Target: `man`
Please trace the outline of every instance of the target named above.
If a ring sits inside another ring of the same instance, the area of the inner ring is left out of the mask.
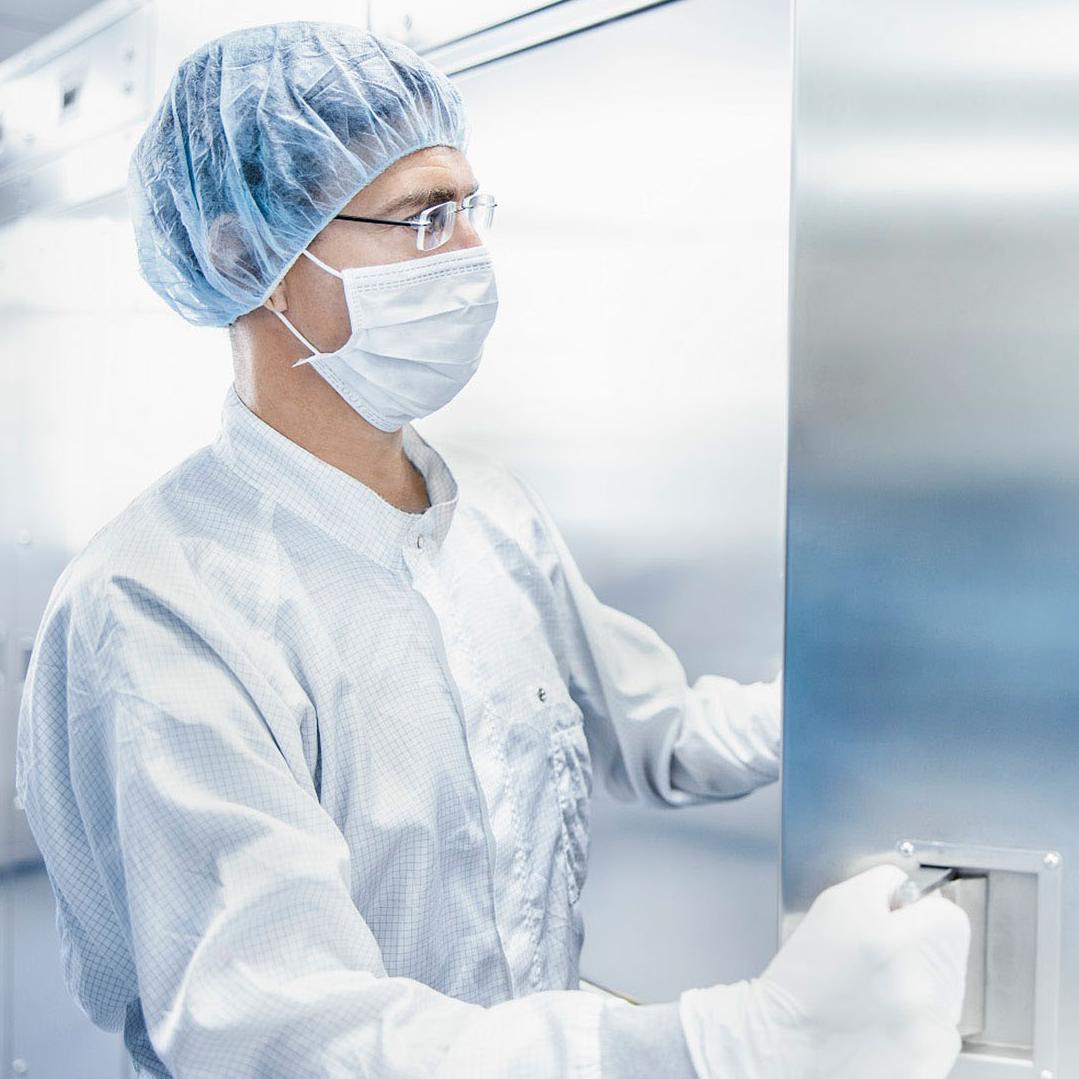
[[[235,369],[218,438],[161,478],[96,535],[58,580],[41,623],[20,717],[18,785],[54,887],[68,983],[95,1023],[122,1030],[139,1075],[244,1079],[316,1076],[680,1076],[708,1079],[943,1077],[955,1057],[968,927],[960,910],[937,896],[895,913],[888,902],[903,873],[885,865],[828,890],[759,980],[687,991],[676,1003],[634,1007],[577,988],[592,772],[618,795],[672,806],[743,795],[778,776],[778,683],[744,686],[715,675],[689,686],[676,655],[648,626],[597,601],[538,495],[506,468],[477,454],[438,452],[409,423],[448,402],[473,374],[498,303],[492,265],[479,233],[493,213],[464,154],[468,134],[455,87],[408,49],[349,27],[299,22],[244,30],[210,43],[183,63],[133,157],[130,190],[142,269],[151,285],[190,322],[230,327]]]

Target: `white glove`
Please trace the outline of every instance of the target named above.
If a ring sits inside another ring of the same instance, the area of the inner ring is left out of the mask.
[[[892,912],[890,898],[907,876],[895,866],[884,864],[823,891],[761,976],[746,982],[684,991],[678,1005],[689,1052],[700,1079],[927,1079],[945,1079],[962,1045],[957,1029],[962,1007],[971,928],[965,911],[937,893]]]

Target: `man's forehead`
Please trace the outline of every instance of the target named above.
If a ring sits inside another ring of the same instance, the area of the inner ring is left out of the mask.
[[[437,202],[460,198],[476,189],[478,182],[466,157],[458,151],[444,148],[434,148],[434,153],[422,152],[401,160],[357,194],[344,212],[362,212],[370,214],[385,215],[391,208],[400,209],[406,206],[415,206],[419,209]]]

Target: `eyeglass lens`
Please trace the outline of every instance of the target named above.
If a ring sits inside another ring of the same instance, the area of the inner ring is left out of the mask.
[[[492,196],[478,194],[467,200],[460,211],[453,202],[443,203],[429,209],[426,228],[417,230],[417,246],[422,250],[432,250],[447,242],[452,238],[457,213],[462,211],[467,217],[470,225],[478,232],[484,232],[490,228],[493,222],[495,203]]]

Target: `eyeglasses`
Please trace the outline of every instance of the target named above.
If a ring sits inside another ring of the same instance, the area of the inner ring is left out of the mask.
[[[458,212],[464,212],[471,226],[478,232],[485,232],[491,228],[496,204],[492,195],[475,192],[463,198],[459,206],[455,201],[444,202],[424,209],[417,217],[407,220],[386,219],[338,214],[335,219],[359,222],[404,226],[416,229],[416,248],[421,251],[430,251],[443,245],[451,239]]]

